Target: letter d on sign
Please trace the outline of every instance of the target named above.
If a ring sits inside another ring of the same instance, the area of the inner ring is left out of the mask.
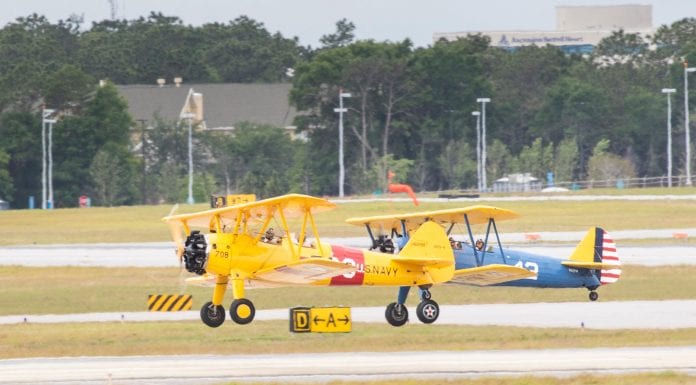
[[[310,332],[310,326],[311,326],[309,321],[310,317],[310,308],[303,307],[290,308],[290,331],[297,333],[306,332]]]

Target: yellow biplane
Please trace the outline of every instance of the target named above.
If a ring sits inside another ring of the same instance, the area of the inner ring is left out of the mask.
[[[319,237],[313,215],[318,212],[332,209],[336,206],[327,200],[299,194],[291,194],[278,197],[190,214],[174,215],[162,218],[168,223],[180,257],[188,271],[200,275],[186,281],[193,283],[214,285],[212,300],[203,305],[200,315],[203,322],[210,327],[220,326],[225,321],[225,310],[222,305],[227,288],[231,286],[233,298],[229,310],[232,320],[240,325],[253,321],[255,310],[253,303],[245,297],[245,287],[269,287],[303,285],[417,286],[423,290],[422,300],[417,309],[418,318],[425,323],[435,322],[439,314],[439,306],[430,297],[429,289],[432,285],[446,282],[452,279],[455,273],[454,254],[444,229],[438,224],[427,221],[412,229],[409,243],[396,254],[390,249],[363,250],[344,246],[324,244]],[[405,323],[409,319],[404,307],[393,302],[387,307],[386,318],[393,326]],[[290,223],[292,217],[298,222],[299,232],[292,233]]]

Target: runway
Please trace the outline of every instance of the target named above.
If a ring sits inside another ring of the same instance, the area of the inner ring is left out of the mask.
[[[584,328],[593,329],[661,329],[696,328],[696,300],[668,300],[662,301],[573,302],[549,303],[456,305],[441,305],[439,318],[433,326],[442,325],[492,325],[526,327]],[[164,321],[198,321],[200,316],[198,310],[194,311],[164,313],[158,312],[86,313],[78,314],[52,315],[22,315],[0,316],[0,324],[90,322],[141,322]],[[350,309],[355,327],[361,327],[359,323],[386,323],[384,316],[384,307],[358,307]],[[257,311],[255,320],[284,320],[289,322],[289,309],[269,309]],[[414,313],[415,309],[411,306],[411,322],[419,323]]]
[[[694,374],[696,370],[696,346],[662,348],[570,349],[483,351],[449,351],[328,353],[312,354],[217,355],[96,357],[74,357],[0,360],[0,384],[33,384],[58,383],[66,385],[83,384],[205,384],[232,381],[240,382],[273,381],[282,383],[293,382],[325,382],[333,380],[349,380],[360,381],[389,378],[426,378],[430,381],[437,378],[468,378],[486,376],[507,376],[530,375],[565,376],[582,373],[617,373],[673,370]]]

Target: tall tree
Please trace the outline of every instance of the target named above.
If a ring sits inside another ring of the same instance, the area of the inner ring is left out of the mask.
[[[347,45],[353,42],[354,37],[355,25],[351,22],[344,18],[336,22],[336,31],[332,34],[322,35],[319,41],[323,44],[323,48],[333,48],[342,47]]]
[[[9,162],[6,166],[13,186],[12,195],[6,195],[1,198],[12,203],[15,208],[24,208],[31,196],[38,200],[41,193],[41,121],[37,115],[25,112],[8,112],[0,114],[0,137],[4,138],[0,142],[0,150],[5,151],[9,156]]]
[[[0,30],[0,112],[9,108],[26,111],[32,108],[41,101],[46,77],[64,65],[72,63],[77,49],[77,41],[79,37],[77,27],[74,23],[60,21],[56,24],[50,24],[45,17],[34,14],[24,18],[19,18],[14,22],[9,24]]]
[[[54,160],[56,169],[54,172],[56,196],[55,201],[56,206],[73,206],[77,204],[77,197],[91,190],[92,186],[92,180],[89,173],[89,169],[95,156],[104,145],[111,144],[127,150],[130,144],[129,130],[132,125],[132,120],[128,112],[126,103],[112,84],[108,83],[104,86],[97,88],[92,98],[86,103],[83,116],[65,116],[60,119],[54,129]],[[135,180],[128,183],[136,183]]]

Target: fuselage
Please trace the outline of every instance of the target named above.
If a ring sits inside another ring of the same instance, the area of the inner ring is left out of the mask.
[[[501,254],[499,248],[489,247],[486,252],[477,251],[476,256],[472,247],[465,245],[460,249],[454,250],[456,270],[491,264],[506,264],[521,267],[536,273],[536,277],[532,277],[498,284],[500,286],[534,287],[545,288],[569,288],[582,287],[595,288],[600,285],[598,278],[589,270],[570,268],[561,264],[561,259],[514,250],[505,249],[504,258]]]
[[[429,273],[420,267],[394,261],[396,255],[337,245],[321,244],[321,250],[315,245],[299,246],[285,238],[275,243],[256,242],[250,237],[236,236],[229,234],[214,234],[207,237],[207,261],[204,269],[209,273],[220,275],[238,276],[242,278],[253,278],[253,273],[264,269],[289,263],[294,260],[293,249],[297,258],[314,258],[318,257],[330,259],[355,266],[356,271],[331,278],[313,282],[312,285],[351,286],[368,285],[366,286],[433,285],[432,268]],[[450,262],[450,266],[442,268],[445,275],[449,274],[449,280],[454,269]]]

